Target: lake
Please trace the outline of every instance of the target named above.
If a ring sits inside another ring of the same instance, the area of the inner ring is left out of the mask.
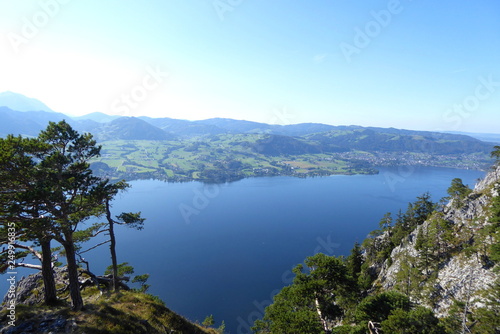
[[[118,262],[128,262],[134,266],[136,274],[150,273],[150,293],[160,296],[169,308],[191,320],[202,322],[207,315],[213,314],[217,327],[223,319],[230,333],[249,333],[254,320],[262,316],[264,308],[280,288],[292,282],[291,268],[318,251],[330,255],[347,255],[355,242],[362,242],[369,232],[378,228],[378,223],[386,212],[396,213],[425,192],[429,192],[435,202],[445,195],[452,179],[458,177],[473,188],[477,179],[484,176],[484,172],[454,169],[401,167],[381,169],[378,175],[333,176],[314,178],[273,177],[251,178],[220,185],[208,185],[196,182],[184,183],[168,183],[152,180],[133,181],[131,189],[117,197],[113,204],[112,213],[117,215],[123,211],[141,211],[146,219],[144,230],[138,231],[120,227],[116,227]],[[104,246],[85,255],[91,262],[91,270],[99,274],[110,264],[108,247]]]

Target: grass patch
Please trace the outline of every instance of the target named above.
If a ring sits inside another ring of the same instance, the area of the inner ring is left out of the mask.
[[[34,305],[30,306],[20,304],[16,305],[16,326],[24,324],[34,329],[40,328],[50,319],[66,320],[68,324],[72,324],[71,333],[82,334],[111,334],[172,333],[186,333],[201,334],[208,333],[217,334],[216,329],[207,329],[191,322],[168,309],[162,300],[155,296],[135,291],[121,291],[117,293],[106,293],[102,295],[96,287],[90,287],[83,290],[82,294],[85,304],[85,309],[79,312],[72,311],[68,302],[61,300],[61,305],[57,306]],[[7,310],[3,310],[0,314],[0,320],[7,321]]]

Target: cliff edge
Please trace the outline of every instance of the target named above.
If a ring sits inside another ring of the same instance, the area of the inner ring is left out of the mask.
[[[500,166],[496,166],[481,180],[476,185],[472,192],[461,198],[453,198],[445,205],[422,224],[418,226],[394,248],[384,263],[374,264],[373,269],[379,273],[373,285],[375,290],[390,290],[395,289],[407,294],[414,302],[430,307],[438,317],[445,317],[455,305],[466,305],[468,311],[485,307],[485,297],[500,277],[497,263],[492,260],[492,246],[498,243],[498,229],[495,229],[493,202],[499,198],[500,180]],[[390,237],[388,232],[378,237],[382,241]]]

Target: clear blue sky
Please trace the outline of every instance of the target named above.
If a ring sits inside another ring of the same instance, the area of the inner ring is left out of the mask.
[[[398,1],[324,0],[308,1],[260,0],[176,0],[130,1],[58,0],[14,1],[0,0],[0,91],[13,91],[39,99],[56,111],[76,115],[99,111],[110,114],[197,119],[224,117],[279,124],[318,122],[337,125],[377,126],[429,130],[447,130],[500,133],[500,4],[499,0],[457,1],[406,0]]]

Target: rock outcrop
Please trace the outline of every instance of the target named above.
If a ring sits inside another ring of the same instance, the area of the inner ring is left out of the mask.
[[[492,270],[493,265],[486,256],[482,255],[478,252],[465,252],[463,245],[460,249],[450,250],[448,256],[444,259],[440,259],[437,269],[433,269],[433,279],[428,287],[421,281],[420,286],[423,295],[413,297],[417,303],[426,305],[432,308],[437,316],[443,316],[447,315],[451,305],[456,301],[467,303],[471,308],[484,307],[482,292],[487,289],[500,277],[499,273]],[[455,200],[451,200],[443,209],[440,217],[453,226],[454,237],[463,239],[466,245],[482,245],[485,250],[492,241],[478,232],[489,224],[489,216],[488,207],[492,198],[499,195],[495,186],[500,182],[500,166],[497,166],[478,182],[472,193],[459,203]],[[401,284],[401,272],[404,266],[416,268],[416,263],[421,257],[417,245],[417,235],[429,228],[432,218],[416,228],[401,244],[393,249],[389,259],[384,262],[380,270],[375,286],[385,290],[390,290]],[[380,238],[384,238],[383,234]]]
[[[59,301],[58,305],[50,306],[43,305],[43,283],[41,273],[36,273],[22,278],[18,283],[16,295],[14,315],[8,308],[8,297],[4,297],[4,303],[0,309],[0,334],[21,334],[34,333],[38,334],[109,333],[138,334],[145,333],[152,334],[185,333],[202,334],[207,333],[216,334],[215,329],[207,329],[191,322],[167,308],[159,298],[142,292],[123,289],[116,293],[108,292],[104,293],[94,285],[89,276],[82,270],[80,278],[85,307],[81,312],[73,312],[68,301],[68,280],[67,267],[59,268],[55,267],[54,273]]]

